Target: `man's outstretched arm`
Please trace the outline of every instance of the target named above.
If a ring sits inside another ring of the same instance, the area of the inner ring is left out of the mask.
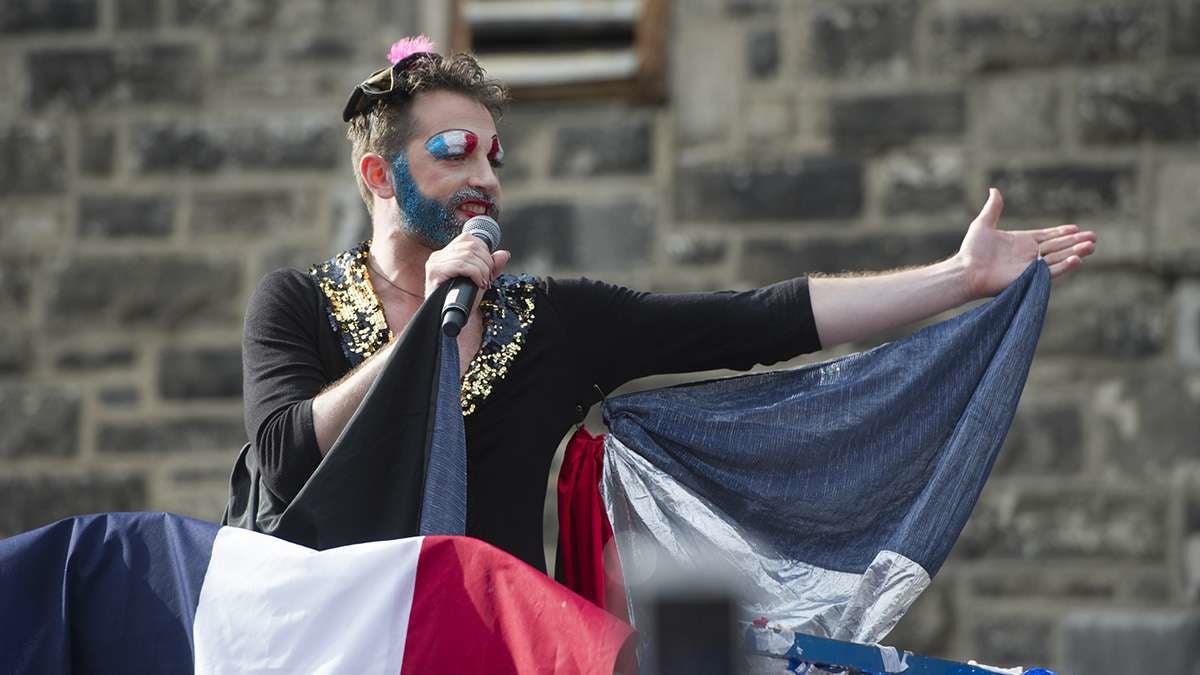
[[[984,208],[970,226],[958,253],[949,259],[923,267],[871,275],[810,278],[809,285],[813,314],[823,347],[865,339],[882,332],[924,319],[974,300],[997,294],[1010,284],[1040,254],[1049,266],[1052,278],[1057,278],[1080,266],[1084,258],[1095,252],[1097,237],[1093,231],[1082,231],[1074,224],[1036,230],[1006,231],[996,228],[1004,204],[999,190],[992,188]]]

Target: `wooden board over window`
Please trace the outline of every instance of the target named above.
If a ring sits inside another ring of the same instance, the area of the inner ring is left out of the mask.
[[[668,0],[459,0],[456,4],[453,42],[456,50],[473,52],[491,75],[501,79],[520,100],[602,97],[616,97],[642,101],[663,101],[665,94],[663,51],[667,27]]]

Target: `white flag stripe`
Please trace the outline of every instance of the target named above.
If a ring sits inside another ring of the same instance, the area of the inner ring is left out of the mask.
[[[217,534],[194,621],[195,672],[208,674],[263,673],[376,673],[393,675],[401,671],[422,537],[369,543],[318,551],[243,529],[224,527]]]

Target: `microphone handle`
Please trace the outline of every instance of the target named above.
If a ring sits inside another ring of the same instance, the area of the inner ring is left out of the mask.
[[[454,337],[458,335],[467,322],[478,288],[470,278],[459,277],[450,281],[451,285],[445,300],[443,311],[442,330],[444,335]]]

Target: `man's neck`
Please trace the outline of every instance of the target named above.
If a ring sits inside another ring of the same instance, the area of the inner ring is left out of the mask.
[[[376,223],[373,228],[373,237],[370,247],[370,253],[374,267],[391,281],[405,288],[411,289],[418,293],[423,292],[425,280],[425,264],[433,251],[420,243],[396,226],[387,226]]]

